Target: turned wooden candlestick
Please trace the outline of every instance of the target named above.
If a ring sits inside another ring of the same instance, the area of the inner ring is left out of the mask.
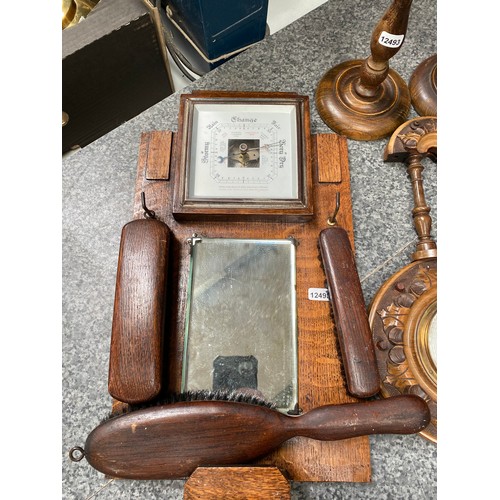
[[[412,75],[409,82],[409,88],[412,104],[416,112],[421,116],[437,116],[437,55],[435,54],[420,63],[415,70]]]
[[[410,109],[410,96],[408,87],[400,75],[389,67],[389,60],[400,50],[405,38],[412,0],[394,0],[372,33],[371,42],[371,55],[365,60],[353,60],[344,62],[330,69],[320,80],[316,93],[316,105],[321,118],[331,129],[340,134],[356,140],[374,140],[388,136],[401,124],[406,120]]]

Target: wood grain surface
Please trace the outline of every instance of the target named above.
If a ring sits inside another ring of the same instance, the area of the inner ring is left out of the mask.
[[[147,168],[145,174],[146,179],[151,180],[169,180],[172,136],[172,132],[168,131],[163,132],[157,131],[153,131],[149,136],[150,144],[148,148],[148,153]]]
[[[347,392],[338,343],[335,337],[330,303],[308,300],[309,287],[325,287],[325,275],[321,265],[318,241],[320,231],[327,227],[327,221],[335,208],[336,193],[340,191],[340,209],[337,215],[338,224],[346,230],[351,244],[354,249],[350,181],[346,139],[329,134],[336,159],[333,163],[342,171],[335,174],[342,182],[318,182],[318,172],[331,167],[327,156],[321,155],[322,163],[318,164],[316,136],[312,136],[311,152],[313,159],[314,217],[307,223],[269,222],[241,222],[221,223],[194,221],[180,223],[172,217],[172,206],[177,134],[173,133],[172,164],[169,181],[148,181],[144,175],[151,158],[149,150],[167,132],[155,131],[142,133],[139,155],[134,208],[134,218],[142,218],[141,192],[145,192],[148,208],[155,211],[158,218],[166,223],[171,232],[169,271],[169,287],[167,301],[170,306],[169,342],[166,346],[168,363],[164,371],[164,386],[171,391],[180,391],[187,285],[189,261],[189,246],[186,240],[195,233],[209,237],[246,238],[282,238],[293,237],[298,242],[296,266],[297,286],[299,406],[303,413],[321,405],[346,403],[358,401]],[[369,437],[363,436],[334,442],[321,442],[301,437],[293,438],[263,460],[258,462],[280,467],[291,479],[298,481],[346,481],[367,482],[371,479]]]
[[[270,452],[289,439],[300,436],[322,441],[332,441],[373,434],[409,434],[421,431],[430,423],[429,407],[421,397],[414,395],[404,395],[396,397],[362,402],[320,406],[298,416],[290,416],[265,406],[241,402],[208,400],[171,403],[136,410],[103,422],[90,433],[85,444],[85,458],[94,468],[112,477],[143,480],[160,479],[176,479],[190,476],[199,466],[221,465],[236,465],[250,462]]]
[[[324,229],[320,234],[320,248],[336,325],[336,331],[339,342],[348,390],[353,395],[361,398],[372,397],[380,391],[380,379],[374,349],[367,311],[354,257],[349,241],[347,233],[343,228],[337,226]]]
[[[138,219],[127,223],[122,229],[117,271],[109,363],[108,390],[111,396],[120,401],[133,404],[149,401],[160,393],[162,381],[163,355],[163,344],[168,253],[170,234],[168,228],[163,222],[153,219]]]
[[[228,491],[232,500],[285,500],[290,499],[291,489],[289,483],[277,467],[200,467],[190,476],[185,485],[184,492],[184,500],[219,500],[223,498],[228,498]]]

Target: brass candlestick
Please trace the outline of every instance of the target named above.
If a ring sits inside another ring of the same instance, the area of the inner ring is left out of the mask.
[[[62,0],[62,28],[63,30],[79,23],[81,19],[86,17],[99,1],[100,0]]]
[[[330,69],[320,81],[316,93],[316,105],[321,118],[330,128],[340,134],[356,140],[375,140],[389,135],[406,120],[410,109],[410,95],[407,85],[398,73],[389,68],[388,61],[400,50],[405,38],[412,0],[394,0],[374,30],[371,39],[371,55],[365,60],[353,60],[344,62]]]
[[[437,257],[437,247],[430,234],[432,222],[430,215],[430,208],[426,203],[424,194],[422,173],[424,169],[422,162],[423,158],[427,157],[437,162],[437,118],[429,116],[410,120],[396,130],[388,144],[384,153],[384,162],[405,162],[407,166],[407,173],[411,180],[414,199],[414,207],[412,211],[414,226],[418,236],[418,241],[415,252],[412,257],[413,261],[426,258]]]

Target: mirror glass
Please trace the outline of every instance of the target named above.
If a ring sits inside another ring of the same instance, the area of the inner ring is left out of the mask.
[[[428,340],[429,352],[435,366],[437,367],[437,310],[436,313],[432,318],[429,324],[428,335]]]
[[[222,198],[227,199],[277,199],[282,200],[297,199],[299,195],[299,161],[297,137],[297,110],[295,104],[205,103],[196,103],[193,109],[193,132],[190,149],[188,177],[188,199]]]
[[[192,237],[191,242],[191,259],[186,320],[182,378],[182,391],[207,390],[236,390],[258,395],[274,405],[281,411],[293,410],[297,402],[297,343],[295,242],[291,239],[277,240],[267,240],[204,238]]]

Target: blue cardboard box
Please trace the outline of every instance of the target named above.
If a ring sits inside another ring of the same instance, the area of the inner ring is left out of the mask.
[[[244,1],[226,0],[169,0],[165,2],[165,23],[168,36],[176,51],[197,73],[202,74],[221,64],[236,54],[265,37],[268,6],[268,0],[248,0]]]

